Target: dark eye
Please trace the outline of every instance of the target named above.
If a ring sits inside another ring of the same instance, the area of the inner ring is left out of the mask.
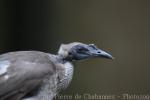
[[[68,55],[72,55],[71,51],[70,53],[69,51]]]
[[[87,49],[83,48],[79,48],[78,51],[80,52],[89,51]]]

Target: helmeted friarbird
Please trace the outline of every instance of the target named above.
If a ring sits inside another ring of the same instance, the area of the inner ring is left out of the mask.
[[[42,52],[38,51],[23,51],[11,52],[0,55],[0,100],[52,100],[57,93],[61,90],[67,87],[70,82],[72,78],[73,72],[73,66],[71,62],[80,60],[85,59],[98,57],[100,58],[104,58],[113,59],[113,57],[109,54],[102,50],[98,48],[93,44],[85,44],[78,42],[72,42],[74,43],[64,44],[61,45],[57,55]]]

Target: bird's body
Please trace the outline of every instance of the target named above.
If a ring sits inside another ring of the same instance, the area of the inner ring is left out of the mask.
[[[67,86],[71,80],[73,72],[73,66],[68,62],[61,60],[60,57],[46,53],[41,52],[37,51],[21,51],[19,52],[13,52],[1,55],[0,58],[0,66],[2,66],[1,69],[6,69],[0,75],[0,100],[6,99],[10,98],[10,100],[13,100],[12,98],[14,98],[14,100],[16,100],[16,95],[18,98],[18,100],[26,95],[27,94],[31,91],[33,91],[33,97],[31,98],[36,98],[38,100],[37,98],[45,98],[43,99],[45,100],[50,100],[50,98],[54,96],[61,88],[63,88],[67,87]],[[39,92],[34,92],[34,88],[39,86]],[[13,83],[14,80],[17,83]],[[42,99],[38,99],[41,100],[43,100]],[[6,66],[7,68],[4,67]]]
[[[81,43],[73,43],[68,45],[62,45],[57,55],[55,55],[38,51],[24,51],[12,52],[0,55],[0,100],[52,100],[55,95],[61,90],[67,87],[69,84],[72,78],[73,72],[73,65],[71,64],[72,60],[82,59],[83,58],[85,59],[87,55],[85,55],[79,56],[79,55],[75,53],[75,46],[87,46]],[[113,57],[106,53],[105,53],[105,57]],[[90,49],[98,49],[95,47],[89,46]],[[98,52],[96,51],[95,55]],[[95,57],[94,53],[93,54]],[[103,55],[104,57],[104,52]]]

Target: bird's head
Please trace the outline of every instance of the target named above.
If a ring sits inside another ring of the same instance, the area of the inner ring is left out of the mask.
[[[90,58],[96,57],[103,58],[113,59],[113,57],[108,53],[98,48],[93,44],[85,44],[78,42],[75,42],[67,44],[62,44],[60,47],[59,52],[58,50],[58,55],[62,56],[63,58],[70,61],[75,60],[80,60]]]

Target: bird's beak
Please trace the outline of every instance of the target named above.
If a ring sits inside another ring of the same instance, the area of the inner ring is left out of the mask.
[[[114,57],[108,53],[102,50],[98,50],[100,51],[97,55],[97,57],[100,57],[110,59],[114,59]]]
[[[93,57],[98,57],[110,59],[114,59],[114,57],[110,54],[96,47],[95,48],[95,49],[88,50],[90,51],[90,55]]]

